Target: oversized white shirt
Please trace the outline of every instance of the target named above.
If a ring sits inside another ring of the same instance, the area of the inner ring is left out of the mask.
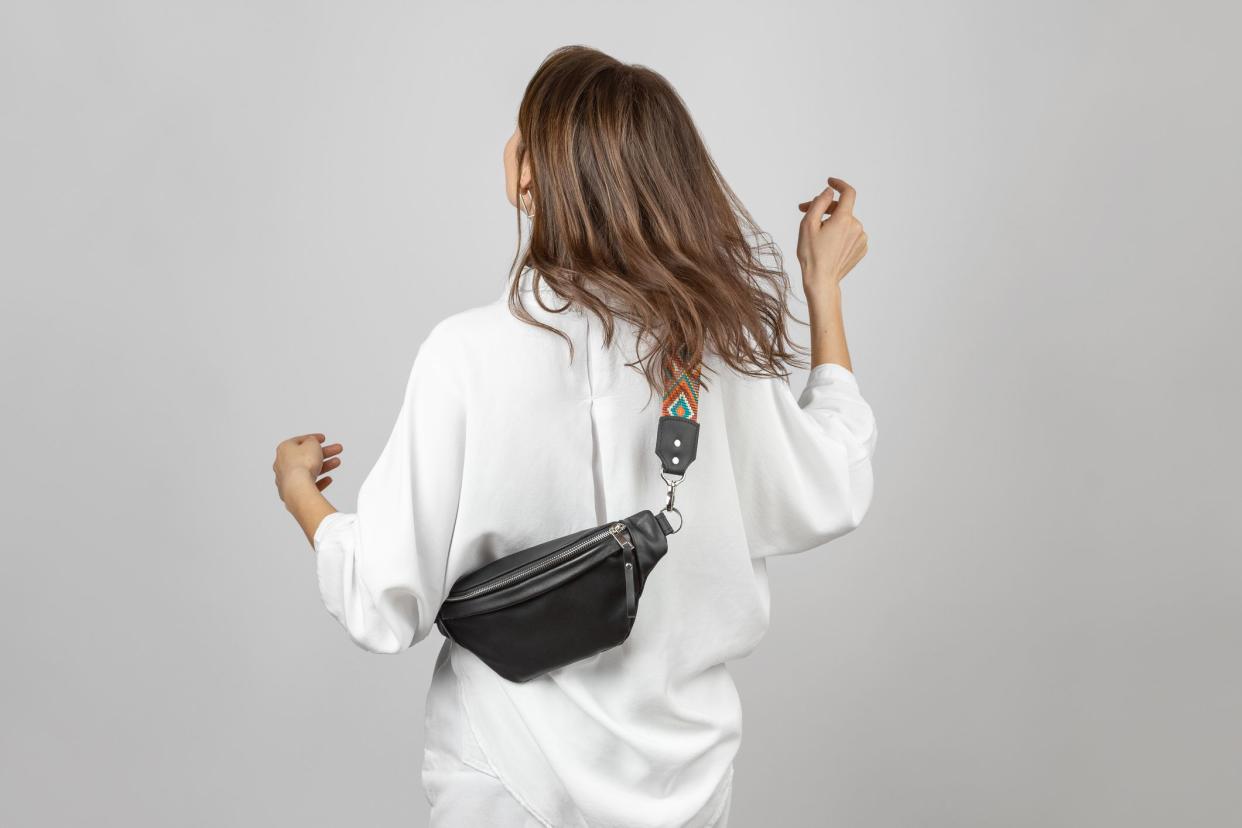
[[[766,557],[813,549],[858,527],[871,502],[876,422],[852,372],[834,363],[815,366],[799,398],[781,378],[752,378],[727,370],[709,352],[700,399],[698,455],[676,494],[685,522],[645,585],[633,631],[623,644],[525,683],[506,682],[464,648],[445,639],[427,700],[427,729],[460,727],[464,737],[427,733],[428,750],[450,750],[494,773],[517,799],[549,826],[709,826],[728,791],[742,726],[742,708],[726,662],[749,654],[770,622]],[[358,645],[372,652],[395,653],[427,637],[445,595],[459,576],[506,553],[665,503],[654,444],[661,401],[638,371],[623,364],[634,359],[633,328],[620,319],[613,345],[604,348],[600,320],[577,308],[557,315],[540,309],[526,275],[522,295],[534,315],[566,334],[575,346],[572,362],[564,339],[512,317],[503,294],[495,302],[450,316],[432,329],[417,352],[392,434],[360,489],[355,513],[335,512],[324,519],[314,536],[322,601]],[[550,308],[564,303],[544,285],[540,287]]]

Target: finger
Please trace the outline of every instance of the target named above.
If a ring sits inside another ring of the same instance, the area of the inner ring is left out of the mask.
[[[337,442],[323,447],[322,452],[325,458],[334,456],[341,453],[343,450],[343,446]]]
[[[332,483],[332,478],[329,476],[320,479],[316,481],[316,486],[318,490],[322,492],[324,490]]]
[[[294,438],[292,438],[296,443],[300,443],[308,439],[314,439],[318,442],[322,443],[327,437],[321,433],[310,433],[308,434],[304,434]]]
[[[836,178],[829,178],[828,183],[841,193],[840,202],[843,214],[847,215],[852,214],[856,199],[856,192],[854,188],[842,179]]]
[[[833,203],[834,194],[832,188],[827,188],[812,200],[803,219],[803,223],[809,226],[818,226],[822,221],[823,215],[828,212],[829,206]]]
[[[325,461],[321,466],[320,475],[341,465],[341,460],[338,458],[333,458]]]
[[[800,203],[798,207],[801,212],[806,212],[813,203],[813,200]],[[834,201],[830,203],[825,211],[827,214],[831,214],[836,208],[838,202]]]

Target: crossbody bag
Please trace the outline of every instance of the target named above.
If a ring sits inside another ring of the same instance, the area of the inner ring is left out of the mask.
[[[682,515],[675,505],[675,493],[697,452],[700,369],[670,355],[663,368],[664,391],[655,448],[667,490],[667,504],[656,513],[646,510],[508,554],[459,577],[442,604],[436,619],[437,628],[449,639],[471,651],[500,676],[521,683],[622,644],[631,632],[647,579],[667,550],[667,536],[681,530]],[[676,527],[668,518],[676,514]]]

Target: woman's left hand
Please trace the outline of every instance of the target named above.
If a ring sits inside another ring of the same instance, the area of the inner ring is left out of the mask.
[[[278,444],[273,468],[276,486],[281,499],[288,505],[292,493],[300,486],[310,482],[320,493],[331,484],[332,478],[325,474],[340,465],[341,461],[338,456],[344,448],[340,443],[322,445],[326,437],[321,433],[312,433],[289,438]]]

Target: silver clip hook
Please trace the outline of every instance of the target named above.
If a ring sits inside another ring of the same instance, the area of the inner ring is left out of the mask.
[[[684,522],[681,512],[675,506],[676,487],[684,480],[684,474],[671,481],[667,475],[662,472],[661,476],[667,487],[667,502],[662,511],[669,513],[675,513],[679,517],[677,528],[672,533],[680,530]]]

